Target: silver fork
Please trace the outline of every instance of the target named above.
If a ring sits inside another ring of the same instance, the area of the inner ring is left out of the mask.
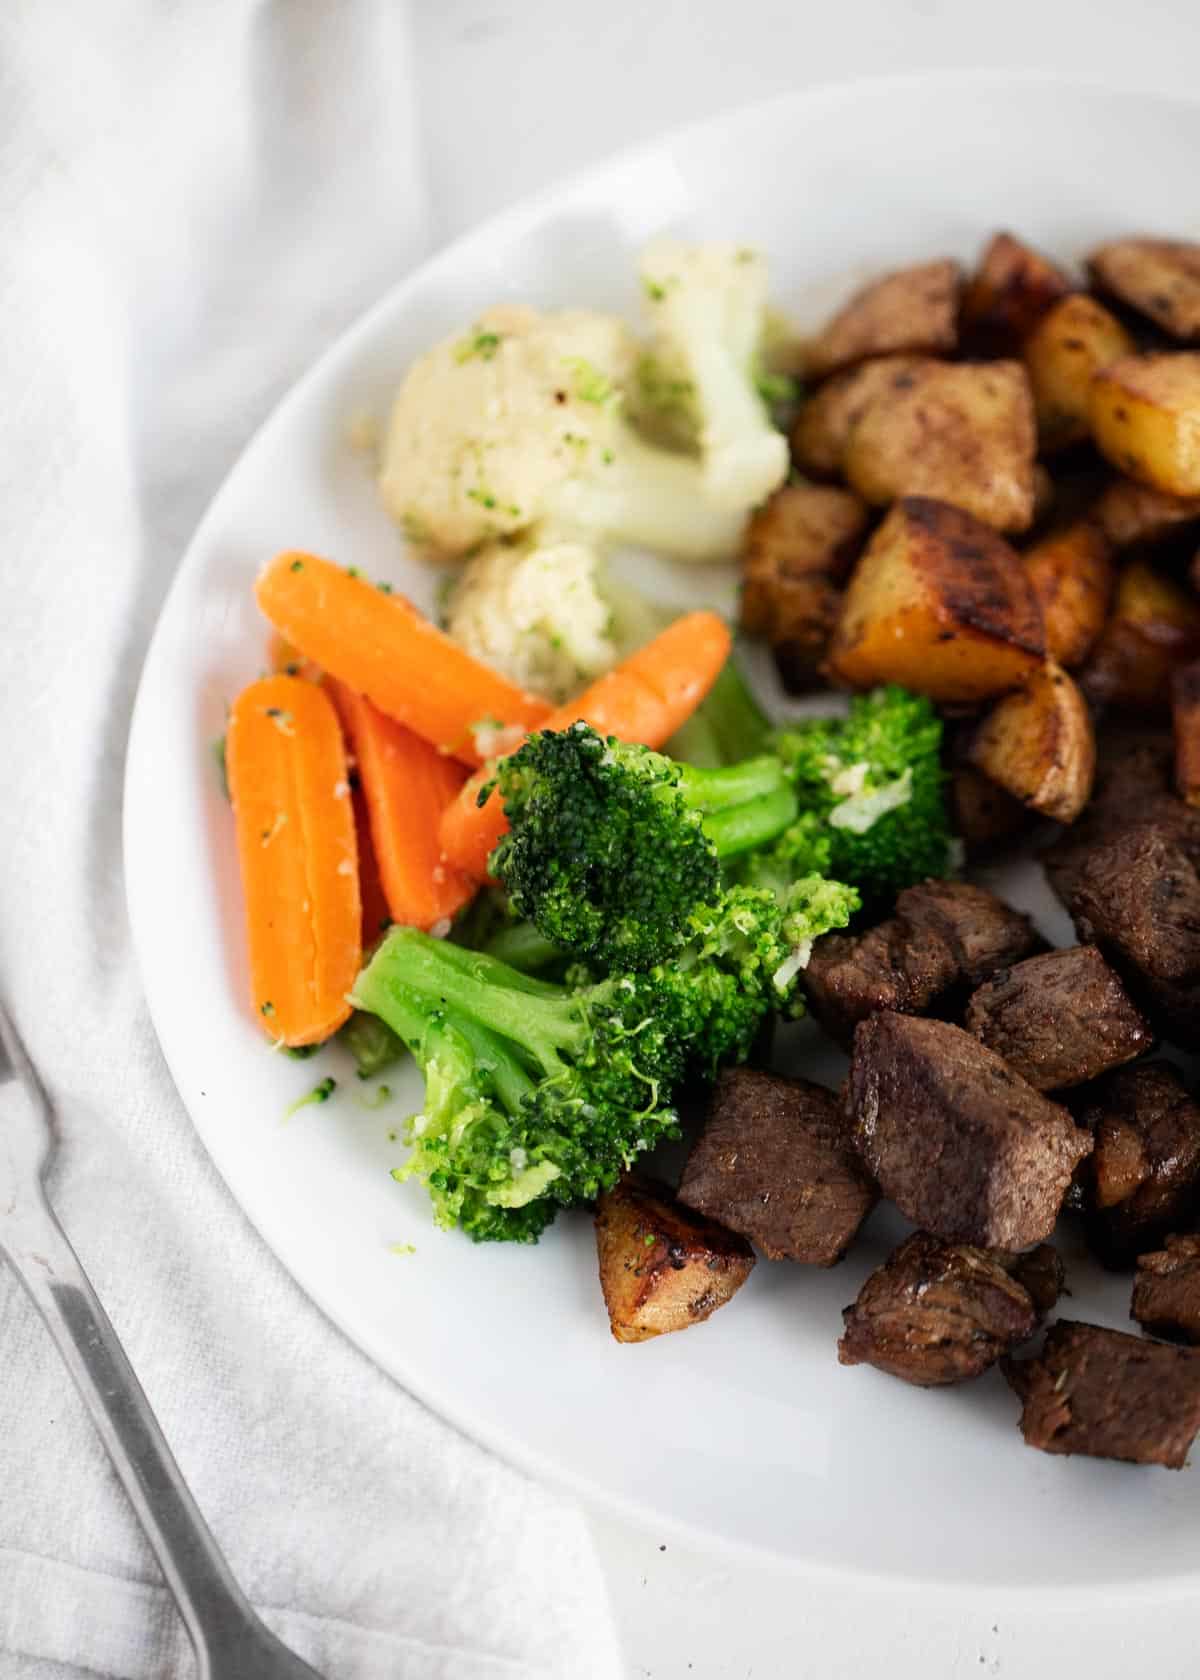
[[[319,1676],[265,1627],[237,1585],[176,1464],[146,1396],[81,1265],[47,1201],[43,1180],[56,1140],[49,1102],[10,1020],[0,1004],[0,1251],[12,1266],[41,1315],[83,1399],[161,1567],[192,1642],[200,1680],[320,1680]]]

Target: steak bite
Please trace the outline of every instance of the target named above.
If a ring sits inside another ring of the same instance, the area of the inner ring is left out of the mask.
[[[1065,1290],[1065,1268],[1057,1249],[1050,1243],[1042,1243],[1024,1254],[996,1256],[1029,1293],[1039,1318],[1047,1317]]]
[[[1137,1262],[1137,1274],[1132,1294],[1131,1317],[1152,1335],[1182,1342],[1200,1343],[1200,1235],[1173,1235],[1167,1237],[1163,1249],[1140,1255]]]
[[[1024,1403],[1020,1426],[1027,1444],[1051,1453],[1080,1454],[1180,1469],[1200,1424],[1200,1350],[1173,1347],[1078,1321],[1058,1320],[1047,1333],[1041,1354],[1026,1360],[1005,1360],[1005,1376]]]
[[[912,1222],[941,1238],[1008,1250],[1023,1249],[1050,1236],[1077,1162],[1093,1147],[1090,1135],[1076,1127],[1069,1113],[1033,1089],[998,1056],[961,1029],[943,1022],[881,1011],[857,1027],[846,1098],[860,1153],[882,1190]]]
[[[908,1238],[865,1282],[855,1303],[844,1310],[845,1331],[837,1347],[840,1364],[868,1364],[918,1386],[941,1386],[973,1379],[1033,1333],[1039,1317],[1029,1292],[998,1258],[977,1247],[947,1243],[922,1231]]]
[[[1089,1237],[1102,1259],[1111,1266],[1129,1265],[1138,1254],[1156,1246],[1167,1233],[1190,1225],[1200,1194],[1200,1107],[1189,1097],[1177,1072],[1162,1062],[1120,1071],[1100,1084],[1079,1116],[1094,1134],[1094,1149],[1086,1174]]]
[[[678,1194],[681,1202],[751,1240],[768,1257],[830,1267],[840,1259],[878,1198],[876,1189],[863,1170],[836,1095],[819,1085],[744,1068],[723,1071],[717,1082],[705,1126],[688,1157]]]
[[[964,1021],[968,1031],[1001,1056],[1037,1090],[1053,1090],[1082,1084],[1131,1060],[1153,1047],[1153,1034],[1117,976],[1093,945],[1036,955],[996,974],[974,993]]]
[[[894,916],[862,935],[828,934],[817,940],[804,975],[804,987],[813,1014],[834,1038],[848,1043],[858,1022],[883,1008],[914,1015],[953,1007],[965,991],[978,984],[998,968],[1030,954],[1042,944],[1028,917],[1014,910],[983,888],[957,881],[928,881],[899,893]]]

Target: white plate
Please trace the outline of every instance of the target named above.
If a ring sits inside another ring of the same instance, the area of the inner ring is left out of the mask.
[[[1188,1574],[1200,1544],[1197,1476],[1042,1456],[1021,1446],[1015,1401],[996,1374],[961,1390],[928,1394],[835,1360],[840,1310],[896,1233],[881,1213],[850,1260],[833,1272],[760,1262],[739,1298],[704,1326],[642,1346],[620,1347],[608,1335],[587,1218],[565,1216],[536,1249],[483,1247],[433,1229],[422,1192],[388,1178],[404,1151],[391,1137],[406,1102],[369,1112],[350,1078],[331,1104],[282,1115],[322,1066],[270,1055],[248,1014],[232,827],[210,758],[228,699],[262,667],[265,630],[250,595],[256,569],[280,547],[309,547],[393,580],[428,605],[433,581],[405,555],[345,434],[351,416],[380,410],[413,355],[499,298],[637,310],[631,253],[660,228],[756,243],[770,254],[776,299],[802,321],[817,314],[857,276],[950,251],[968,260],[993,228],[1009,226],[1064,258],[1127,230],[1196,233],[1200,105],[1038,78],[938,76],[822,91],[753,108],[683,132],[505,215],[450,248],[397,288],[318,362],[256,437],[214,502],[181,567],[147,659],[131,740],[126,796],[127,892],[150,1008],[175,1079],[208,1149],[250,1217],[305,1289],[379,1364],[455,1423],[517,1462],[665,1524],[834,1572],[1009,1586],[1160,1582]],[[1127,1324],[1128,1283],[1102,1279],[1071,1251],[1072,1314]],[[1005,889],[1036,909],[1060,939],[1069,933],[1031,872]],[[693,571],[680,587],[710,596],[723,582]]]

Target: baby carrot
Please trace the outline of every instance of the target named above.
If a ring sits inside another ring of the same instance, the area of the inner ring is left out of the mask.
[[[244,895],[253,1006],[270,1037],[290,1047],[316,1043],[328,1037],[351,1013],[346,999],[361,964],[361,910],[354,825],[344,745],[333,705],[320,687],[296,677],[276,675],[252,683],[235,701],[228,720],[226,758]]]
[[[703,610],[683,616],[573,700],[553,711],[539,726],[547,730],[562,729],[581,719],[602,734],[655,748],[661,747],[702,701],[728,657],[732,640],[721,618]],[[476,880],[486,878],[488,857],[508,826],[500,799],[494,795],[480,808],[477,794],[489,777],[486,769],[470,779],[446,811],[441,824],[441,845],[448,859]]]
[[[455,644],[403,597],[389,593],[326,559],[288,551],[271,560],[259,576],[255,591],[260,608],[286,641],[310,660],[442,751],[476,767],[485,761],[496,727],[513,726],[523,733],[539,724],[549,709],[545,702],[520,689]]]
[[[335,680],[330,683],[331,693],[356,762],[368,817],[371,840],[390,916],[395,923],[428,930],[451,917],[473,896],[477,884],[443,859],[439,834],[441,816],[465,782],[468,771],[419,736],[379,711],[370,701]]]
[[[360,786],[352,786],[351,794],[358,858],[361,907],[362,946],[365,955],[392,923],[392,917],[380,876],[378,861],[375,855],[365,797]]]

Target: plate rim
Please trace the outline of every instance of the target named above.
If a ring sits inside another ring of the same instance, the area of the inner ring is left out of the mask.
[[[474,247],[510,237],[602,183],[708,134],[788,108],[943,87],[1049,87],[1196,112],[1200,95],[1159,88],[1114,73],[1041,68],[1005,69],[977,66],[845,77],[734,104],[618,149],[507,204],[427,253],[341,328],[286,387],[242,442],[180,555],[157,612],[139,672],[127,738],[122,784],[122,871],[133,953],[151,1025],[188,1121],[235,1203],[280,1266],[333,1326],[399,1387],[471,1442],[545,1485],[615,1514],[644,1531],[668,1535],[684,1545],[772,1570],[881,1591],[918,1590],[949,1602],[974,1598],[985,1584],[990,1597],[1004,1605],[1033,1599],[1082,1606],[1118,1587],[1135,1595],[1166,1600],[1194,1594],[1200,1572],[1076,1582],[1032,1580],[1015,1584],[968,1577],[942,1581],[925,1574],[824,1563],[703,1527],[614,1490],[543,1453],[535,1444],[464,1408],[435,1382],[403,1371],[378,1336],[326,1288],[319,1267],[311,1270],[272,1234],[268,1211],[237,1188],[236,1152],[215,1144],[184,1093],[169,1030],[164,1031],[158,1006],[147,983],[148,916],[134,881],[142,796],[137,768],[145,751],[152,680],[174,601],[197,564],[200,550],[242,478],[261,436],[305,404],[310,389],[355,352],[359,340],[371,336],[380,317],[403,305],[403,294],[452,267]]]

